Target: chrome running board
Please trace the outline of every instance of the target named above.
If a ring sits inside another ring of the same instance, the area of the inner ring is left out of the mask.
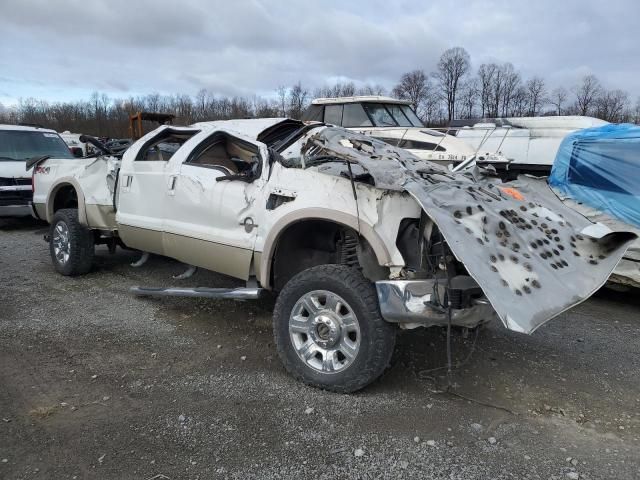
[[[251,300],[260,298],[265,291],[261,288],[237,288],[233,289],[227,288],[208,288],[204,287],[190,288],[172,288],[136,287],[131,287],[130,291],[135,294],[141,296],[165,296],[194,297],[220,299]]]

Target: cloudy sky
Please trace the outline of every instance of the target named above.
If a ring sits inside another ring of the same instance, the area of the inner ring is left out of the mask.
[[[634,98],[640,94],[639,0],[536,0],[431,1],[355,0],[351,1],[273,0],[172,0],[0,0],[0,103],[11,105],[24,96],[56,101],[87,98],[93,90],[119,97],[155,92],[195,94],[201,88],[223,95],[272,95],[277,86],[301,82],[309,88],[344,80],[393,86],[402,73],[419,67],[431,72],[443,50],[453,46],[464,46],[470,53],[474,69],[485,61],[510,61],[525,77],[536,74],[544,76],[549,86],[570,85],[586,73],[595,73],[606,87],[627,89]]]

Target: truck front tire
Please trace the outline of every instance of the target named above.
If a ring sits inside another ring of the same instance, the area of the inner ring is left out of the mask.
[[[49,238],[50,253],[55,269],[61,274],[67,276],[76,276],[88,273],[92,265],[94,254],[94,239],[91,230],[79,223],[78,209],[61,209],[56,212],[50,225]]]
[[[375,287],[357,269],[340,265],[321,265],[303,271],[292,278],[279,294],[274,311],[274,336],[279,355],[287,371],[297,379],[311,386],[342,393],[350,393],[363,388],[378,378],[389,364],[395,343],[395,327],[383,320],[380,313]]]

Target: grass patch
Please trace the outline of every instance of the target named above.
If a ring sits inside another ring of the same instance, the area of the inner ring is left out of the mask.
[[[46,418],[53,414],[57,408],[57,406],[44,406],[35,408],[29,411],[29,415],[35,418],[39,418],[41,419]]]

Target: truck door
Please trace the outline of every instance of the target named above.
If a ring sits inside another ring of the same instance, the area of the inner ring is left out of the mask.
[[[223,131],[216,131],[208,135],[193,148],[182,152],[171,160],[174,173],[167,186],[169,194],[166,206],[164,248],[167,255],[187,263],[243,279],[249,279],[258,224],[260,208],[264,208],[263,194],[265,162],[269,152],[264,144]]]
[[[127,246],[158,254],[165,255],[162,241],[165,225],[165,209],[167,201],[167,183],[170,177],[168,170],[169,160],[188,140],[200,131],[196,129],[164,126],[149,133],[127,151],[123,157],[118,183],[117,212],[116,219],[118,223],[119,235]]]

